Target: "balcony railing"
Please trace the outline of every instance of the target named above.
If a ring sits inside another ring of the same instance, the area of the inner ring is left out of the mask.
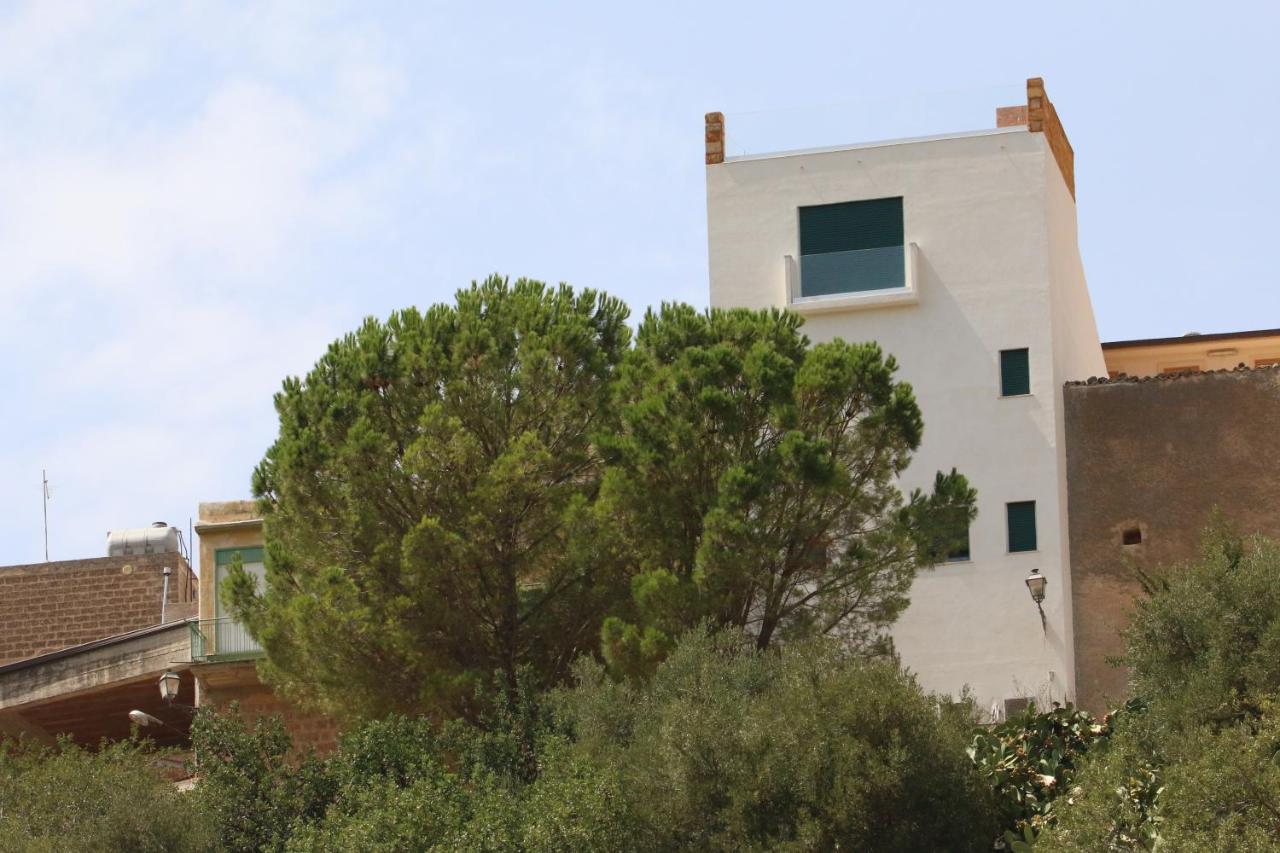
[[[915,303],[919,301],[920,249],[913,241],[902,246],[798,257],[787,255],[783,257],[786,295],[789,308],[804,314],[812,314]]]
[[[263,655],[263,649],[242,624],[230,617],[191,622],[191,656],[193,661],[209,662],[255,658]]]

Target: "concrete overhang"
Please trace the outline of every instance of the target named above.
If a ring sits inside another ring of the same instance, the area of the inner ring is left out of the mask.
[[[129,710],[141,710],[164,721],[166,729],[144,732],[161,744],[183,743],[189,729],[190,715],[183,707],[167,705],[159,694],[158,679],[167,669],[180,673],[179,703],[192,704],[195,684],[190,672],[190,628],[187,620],[139,630],[0,666],[0,734],[23,735],[46,741],[64,733],[86,746],[96,745],[102,738],[118,739],[130,736]]]

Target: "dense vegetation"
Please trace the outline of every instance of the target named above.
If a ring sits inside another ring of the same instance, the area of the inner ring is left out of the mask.
[[[159,754],[135,743],[116,743],[94,753],[66,741],[50,747],[25,742],[0,742],[0,853],[62,853],[67,850],[94,853],[184,853],[217,849],[213,825],[200,810],[194,810],[162,772]]]
[[[824,638],[763,652],[737,634],[694,632],[684,638],[644,685],[615,681],[595,662],[579,663],[575,686],[552,691],[513,709],[496,700],[473,722],[390,716],[347,733],[336,753],[324,759],[292,756],[280,721],[267,719],[248,727],[235,715],[200,714],[193,734],[201,784],[183,796],[145,767],[149,752],[118,746],[96,757],[78,750],[21,759],[19,775],[0,787],[21,797],[1,802],[9,839],[49,838],[49,843],[11,849],[298,851],[553,850],[643,851],[712,850],[986,850],[998,828],[992,794],[964,752],[972,731],[970,709],[928,696],[892,662],[852,656]]]
[[[1054,830],[1043,840],[1045,849],[1071,851],[1131,850],[1271,850],[1280,845],[1280,589],[1280,544],[1260,538],[1243,541],[1219,520],[1206,532],[1202,556],[1151,581],[1150,596],[1138,602],[1127,636],[1133,695],[1142,698],[1145,711],[1126,715],[1104,749],[1086,765]]]
[[[268,649],[262,673],[287,694],[345,717],[348,731],[332,756],[299,755],[280,721],[198,712],[192,732],[198,786],[179,795],[161,771],[173,759],[134,741],[88,752],[73,745],[0,744],[0,851],[366,851],[991,850],[1134,851],[1273,850],[1280,837],[1280,545],[1241,539],[1219,520],[1206,533],[1201,558],[1149,575],[1127,636],[1132,698],[1101,720],[1070,707],[1031,710],[996,727],[977,726],[973,705],[926,694],[899,665],[886,638],[916,573],[946,555],[973,514],[974,494],[960,475],[938,473],[932,493],[901,495],[894,484],[921,439],[920,411],[875,344],[809,344],[790,314],[666,306],[644,318],[632,342],[623,305],[598,294],[492,279],[459,294],[457,305],[401,313],[336,342],[306,380],[289,380],[277,400],[282,432],[254,476],[267,518],[267,589],[237,569],[229,601]]]

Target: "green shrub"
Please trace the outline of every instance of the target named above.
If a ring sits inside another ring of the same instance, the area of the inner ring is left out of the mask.
[[[0,742],[0,851],[7,853],[60,853],[65,850],[92,853],[176,853],[211,850],[214,837],[210,825],[157,769],[156,761],[166,754],[134,742],[115,743],[93,753],[64,740],[54,747]]]
[[[1114,715],[1099,723],[1090,714],[1068,705],[1040,713],[1031,705],[1021,714],[989,729],[981,729],[974,735],[968,754],[995,795],[1004,829],[1001,843],[1014,851],[1028,849],[1038,835],[1056,819],[1054,804],[1063,793],[1069,790],[1084,755],[1095,742],[1108,737],[1114,728]]]
[[[1135,851],[1270,850],[1280,846],[1280,718],[1280,585],[1280,545],[1258,537],[1245,543],[1217,519],[1206,532],[1201,558],[1146,580],[1150,596],[1139,602],[1126,638],[1134,692],[1145,699],[1146,712],[1126,718],[1103,748],[1092,752],[1065,801],[1057,807],[1058,823],[1037,843],[1037,849],[1068,851]]]
[[[613,819],[627,826],[635,849],[685,850],[840,849],[890,851],[989,849],[997,824],[991,797],[963,751],[971,729],[971,711],[925,695],[911,677],[889,662],[869,662],[843,655],[836,643],[818,641],[760,653],[739,641],[688,634],[646,687],[613,683],[596,665],[580,665],[578,687],[558,695],[559,712],[576,733],[573,755],[615,775],[619,802],[611,807]]]
[[[190,807],[206,816],[215,829],[220,849],[232,851],[280,850],[297,824],[320,817],[336,794],[336,784],[325,762],[312,755],[290,757],[291,741],[279,717],[260,717],[249,726],[236,713],[233,705],[230,713],[198,712],[192,726],[192,740],[198,763],[198,782],[191,795]]]

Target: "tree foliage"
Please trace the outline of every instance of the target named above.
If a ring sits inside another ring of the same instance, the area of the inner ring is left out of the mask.
[[[1017,851],[1029,850],[1038,836],[1057,819],[1056,803],[1073,787],[1075,777],[1089,750],[1111,736],[1116,724],[1116,715],[1112,713],[1099,722],[1090,714],[1069,705],[1039,712],[1033,704],[1023,712],[994,727],[981,729],[974,736],[967,753],[995,795],[1001,816],[1002,836],[999,840],[1005,848]]]
[[[473,722],[394,717],[365,724],[344,736],[336,753],[314,769],[256,761],[259,740],[239,723],[207,729],[215,740],[200,747],[230,757],[249,775],[237,808],[223,812],[241,821],[245,836],[264,831],[265,848],[295,851],[362,850],[663,851],[698,850],[986,850],[997,826],[989,792],[964,753],[973,711],[928,696],[893,663],[859,661],[830,639],[798,643],[761,652],[739,634],[689,633],[647,683],[614,682],[598,664],[580,663],[577,684],[513,714],[500,703],[494,716]],[[253,803],[283,819],[268,833],[255,817]],[[273,794],[273,790],[321,792],[323,799]],[[533,745],[536,773],[523,761],[525,744]],[[229,796],[231,775],[222,774],[214,787]]]
[[[760,651],[736,633],[711,636],[691,631],[645,685],[612,681],[595,664],[581,664],[579,687],[559,695],[559,713],[575,734],[575,752],[611,774],[637,850],[988,850],[997,825],[989,793],[963,752],[971,730],[972,710],[927,695],[891,661],[865,661],[826,638]]]
[[[0,742],[0,850],[4,853],[60,853],[73,850],[88,853],[181,853],[211,849],[214,842],[213,828],[202,812],[190,810],[183,797],[156,767],[157,760],[166,755],[142,743],[120,742],[92,752],[65,741],[50,747],[30,743]]]
[[[258,592],[245,572],[232,572],[230,603],[267,650],[266,677],[287,693],[340,716],[369,715],[428,707],[464,712],[475,681],[497,669],[511,688],[525,663],[548,682],[563,678],[574,658],[596,646],[603,612],[617,596],[591,547],[573,532],[597,493],[602,467],[591,436],[609,424],[609,380],[629,341],[625,306],[599,293],[494,277],[457,294],[456,304],[395,313],[385,324],[372,319],[333,345],[305,379],[288,379],[276,399],[281,433],[254,474],[254,490],[263,507],[268,548],[266,589]]]
[[[687,305],[667,305],[647,315],[618,374],[619,430],[601,442],[609,464],[600,504],[600,531],[631,576],[632,606],[604,625],[604,651],[615,671],[635,675],[649,673],[677,634],[700,623],[748,630],[762,649],[778,639],[837,633],[854,648],[882,648],[886,629],[905,607],[915,572],[945,556],[974,518],[974,493],[960,474],[938,474],[931,495],[916,491],[904,500],[896,483],[922,439],[923,422],[909,384],[895,379],[896,363],[873,343],[853,344],[838,340],[811,346],[797,315],[775,311],[724,310],[696,311]]]
[[[212,826],[218,849],[235,853],[283,850],[295,824],[322,815],[335,790],[323,761],[310,754],[301,757],[291,754],[292,742],[280,718],[272,716],[257,717],[250,725],[240,717],[235,703],[224,713],[200,710],[192,724],[192,742],[198,762],[198,784],[190,797],[192,810]]]
[[[1126,634],[1133,692],[1144,701],[1146,712],[1127,718],[1102,750],[1088,762],[1065,808],[1059,808],[1059,825],[1042,841],[1045,849],[1070,851],[1199,850],[1270,850],[1280,845],[1280,589],[1280,544],[1258,537],[1244,541],[1217,518],[1206,532],[1201,557],[1148,580],[1151,595],[1139,602]]]
[[[861,651],[886,649],[886,629],[906,605],[914,573],[945,555],[974,516],[974,493],[961,475],[938,473],[932,493],[903,496],[896,483],[921,439],[922,419],[909,385],[895,379],[896,364],[873,344],[824,343],[811,347],[796,315],[774,311],[706,311],[670,304],[646,317],[631,348],[624,305],[601,294],[493,278],[458,294],[456,305],[398,312],[385,323],[372,320],[334,345],[304,380],[289,379],[276,399],[281,432],[253,477],[265,516],[267,585],[258,591],[244,570],[231,569],[230,603],[267,650],[266,678],[295,698],[343,716],[375,716],[391,711],[476,715],[475,686],[496,670],[510,694],[524,666],[534,689],[564,682],[577,655],[602,652],[617,674],[648,675],[682,632],[703,624],[749,632],[762,649],[780,640],[832,633]]]

